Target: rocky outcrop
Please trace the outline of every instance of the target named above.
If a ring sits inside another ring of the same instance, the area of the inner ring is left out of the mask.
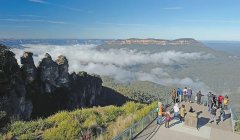
[[[52,60],[51,56],[47,53],[46,52],[45,56],[40,63],[39,66],[40,80],[41,89],[43,93],[50,93],[54,91],[58,86],[56,82],[59,75],[58,67],[57,63]]]
[[[14,56],[15,56],[14,53],[3,47],[1,47],[0,50],[0,102],[0,111],[3,111],[7,113],[7,115],[14,119],[22,119],[26,120],[30,119],[32,110],[32,104],[31,99],[28,98],[26,89],[22,75],[21,71]]]
[[[66,57],[62,55],[61,55],[57,58],[56,63],[58,64],[59,76],[57,79],[57,85],[61,87],[69,87],[70,79],[68,71],[68,67],[69,67],[68,61]]]
[[[180,39],[172,40],[156,39],[134,39],[118,40],[113,40],[107,41],[104,43],[111,45],[127,45],[134,44],[151,45],[160,45],[164,46],[171,45],[187,45],[192,44],[199,43],[199,42],[191,38],[184,38]]]
[[[102,85],[102,81],[100,77],[97,75],[90,75],[85,72],[80,72],[77,74],[75,73],[71,74],[72,79],[71,93],[72,93],[70,97],[71,99],[71,103],[69,103],[70,107],[69,105],[70,108],[75,108],[77,104],[77,107],[83,107],[99,105],[96,103],[97,98],[101,96]]]
[[[30,52],[24,52],[23,56],[21,58],[21,62],[22,66],[21,68],[24,80],[25,80],[26,84],[29,84],[33,82],[36,78],[37,74],[37,70],[34,64],[33,57],[32,58],[33,54]]]
[[[52,58],[47,52],[37,68],[34,64],[32,52],[24,52],[21,58],[21,69],[16,60],[15,55],[4,46],[0,46],[0,107],[0,111],[5,111],[9,117],[18,119],[27,120],[32,118],[41,117],[45,117],[50,115],[61,110],[72,110],[77,108],[97,106],[98,105],[109,105],[107,100],[113,100],[109,98],[112,91],[110,92],[102,91],[102,81],[99,75],[90,75],[85,72],[82,72],[69,74],[68,69],[69,65],[66,57],[61,55],[60,55],[55,62]],[[113,102],[109,102],[113,104]]]

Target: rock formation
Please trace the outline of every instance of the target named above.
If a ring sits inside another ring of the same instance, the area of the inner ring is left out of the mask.
[[[51,56],[47,53],[46,53],[44,58],[42,60],[39,65],[39,66],[38,70],[39,69],[41,85],[42,92],[49,93],[53,92],[55,88],[59,87],[58,86],[56,82],[58,77],[59,77],[59,74],[58,67],[57,63],[52,60]]]
[[[69,67],[68,61],[66,57],[62,55],[61,55],[57,58],[56,63],[58,64],[59,76],[57,80],[57,85],[61,87],[69,87],[70,79],[68,71],[68,67]]]
[[[27,93],[23,78],[22,79],[22,74],[16,59],[14,58],[15,54],[10,51],[5,48],[7,47],[1,47],[0,50],[0,102],[0,111],[4,111],[8,113],[6,114],[14,119],[22,119],[26,120],[30,119],[32,110],[32,104],[31,100],[27,97]]]
[[[33,82],[36,78],[37,74],[37,70],[34,64],[33,57],[32,59],[33,54],[30,52],[24,52],[23,56],[21,58],[21,62],[22,66],[21,68],[25,82],[27,83],[25,84],[29,84]]]
[[[82,72],[69,74],[68,69],[69,66],[67,57],[60,55],[55,62],[47,52],[37,68],[34,64],[32,52],[24,52],[21,58],[21,69],[15,58],[15,54],[10,51],[4,46],[0,44],[0,111],[5,111],[9,117],[23,120],[27,120],[38,117],[45,117],[61,110],[72,110],[77,108],[88,107],[99,105],[108,105],[111,96],[107,96],[105,90],[102,93],[102,81],[99,75],[90,75],[85,72]],[[127,101],[126,96],[118,95],[122,102]],[[110,104],[115,104],[111,100]],[[107,93],[110,94],[115,91],[109,92]],[[120,105],[119,101],[116,105]]]

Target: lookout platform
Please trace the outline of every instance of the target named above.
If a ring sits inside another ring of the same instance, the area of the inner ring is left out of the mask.
[[[216,119],[218,123],[218,125],[214,123],[209,123],[210,117],[210,115],[208,111],[208,107],[203,105],[199,105],[195,103],[182,102],[179,106],[183,104],[186,106],[187,113],[190,108],[191,105],[196,113],[197,113],[198,117],[198,130],[185,127],[184,125],[177,120],[172,120],[170,123],[170,128],[165,128],[164,124],[160,126],[156,123],[156,119],[133,140],[187,140],[185,139],[194,140],[240,140],[240,135],[237,134],[232,132],[232,128],[231,117],[230,111],[226,111],[225,120],[224,122],[219,122],[220,120],[218,117],[220,115],[220,111],[218,108],[217,113],[217,118]]]

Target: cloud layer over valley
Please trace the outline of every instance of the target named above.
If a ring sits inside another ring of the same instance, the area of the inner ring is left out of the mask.
[[[195,89],[200,88],[208,88],[204,83],[200,81],[194,80],[188,77],[182,78],[171,77],[169,73],[164,70],[163,65],[170,65],[178,63],[185,63],[189,61],[196,60],[204,60],[209,59],[215,56],[201,52],[186,53],[172,50],[161,52],[150,53],[146,51],[141,51],[125,49],[118,49],[114,48],[106,50],[101,49],[94,45],[74,45],[68,46],[46,45],[41,45],[25,44],[23,48],[12,48],[12,50],[16,55],[18,62],[24,51],[29,51],[34,53],[34,59],[36,67],[43,57],[47,51],[50,54],[54,60],[60,55],[66,56],[69,61],[69,72],[85,71],[89,73],[97,73],[95,74],[110,76],[117,80],[117,81],[128,82],[135,80],[145,81],[149,81],[164,85],[175,85],[190,86]],[[128,68],[146,64],[153,64],[155,67],[150,69],[152,70],[146,71],[136,69],[132,70]]]

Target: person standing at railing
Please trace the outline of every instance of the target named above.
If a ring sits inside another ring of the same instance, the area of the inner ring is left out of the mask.
[[[161,102],[158,102],[158,106],[157,111],[158,115],[157,120],[157,124],[161,125],[162,123],[162,118],[164,114],[163,105]]]
[[[216,97],[217,99],[216,95],[213,94],[213,101],[214,105],[218,106],[217,105],[217,102]]]
[[[192,96],[192,92],[191,88],[188,88],[187,92],[188,102],[192,103],[191,102]]]
[[[201,102],[201,97],[205,95],[201,94],[201,91],[199,91],[196,96],[197,96],[197,104],[199,104],[200,106]]]
[[[229,102],[228,96],[226,95],[223,101],[224,106],[224,110],[228,110],[228,106]]]
[[[185,103],[187,100],[187,88],[186,86],[183,90],[183,96]]]
[[[224,97],[221,95],[219,95],[218,98],[218,108],[223,108],[222,105],[222,104]]]
[[[179,98],[179,102],[183,101],[182,100],[183,93],[181,88],[178,88],[177,90],[177,94]]]
[[[173,89],[171,95],[173,103],[176,103],[177,92],[176,89]]]
[[[212,93],[210,91],[207,96],[208,100],[207,104],[208,106],[208,110],[210,113],[210,111],[212,107],[213,102],[212,97]]]

